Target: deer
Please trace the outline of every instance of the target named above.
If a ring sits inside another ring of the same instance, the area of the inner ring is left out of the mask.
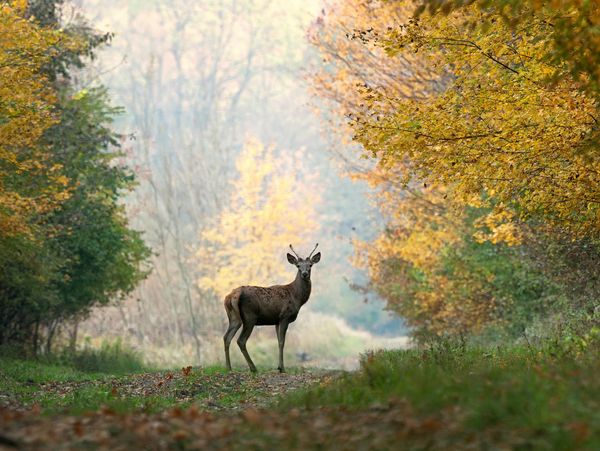
[[[229,348],[232,340],[239,328],[244,326],[238,338],[237,343],[251,371],[256,374],[257,370],[246,348],[246,344],[255,326],[275,326],[279,349],[279,362],[278,369],[281,374],[285,372],[283,353],[286,334],[289,324],[295,321],[301,308],[309,299],[311,292],[311,267],[320,261],[321,253],[312,255],[318,246],[318,242],[307,258],[303,259],[295,251],[291,244],[289,246],[294,255],[287,253],[287,261],[298,269],[294,281],[286,285],[276,285],[267,287],[251,286],[240,286],[229,293],[223,301],[229,322],[228,328],[223,338],[224,344],[227,370],[231,371]]]

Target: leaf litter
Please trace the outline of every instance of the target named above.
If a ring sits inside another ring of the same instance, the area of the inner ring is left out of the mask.
[[[327,385],[343,373],[313,370],[289,374],[267,372],[254,375],[247,372],[206,373],[201,370],[183,369],[179,372],[147,373],[87,382],[39,384],[40,393],[68,393],[98,383],[115,397],[152,396],[173,397],[174,403],[157,411],[138,409],[120,412],[108,405],[76,415],[67,409],[57,414],[48,414],[38,403],[0,405],[0,451],[16,449],[31,450],[73,450],[88,449],[116,451],[134,449],[244,450],[285,449],[385,450],[390,449],[510,449],[534,444],[525,441],[518,429],[510,430],[493,427],[474,433],[464,430],[465,413],[457,406],[448,406],[431,415],[418,414],[407,400],[392,396],[385,402],[374,402],[367,407],[353,408],[342,405],[331,407],[299,407],[285,408],[275,403],[279,396],[307,386]]]
[[[168,449],[176,443],[192,450],[204,443],[221,444],[228,450],[234,443],[226,437],[243,425],[250,428],[263,425],[264,421],[269,420],[269,428],[279,424],[274,417],[269,419],[267,408],[280,396],[293,390],[330,380],[341,373],[321,370],[306,370],[294,373],[267,372],[256,375],[246,372],[206,373],[202,370],[186,367],[177,372],[145,373],[87,381],[39,383],[27,397],[21,397],[17,394],[0,393],[0,450],[12,448],[31,449],[78,449],[83,446],[95,449],[128,449],[137,443],[155,449]],[[143,409],[120,412],[107,405],[75,415],[66,404],[57,414],[55,406],[46,412],[35,399],[47,398],[61,400],[87,389],[102,391],[110,398],[115,399],[165,397],[172,401],[171,406],[156,412]],[[295,410],[291,414],[299,417],[299,411]]]

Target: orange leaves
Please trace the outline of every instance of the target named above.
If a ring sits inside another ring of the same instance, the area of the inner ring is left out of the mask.
[[[181,429],[172,434],[172,438],[176,441],[182,441],[187,439],[190,437],[190,433],[185,430]]]
[[[404,189],[387,184],[377,196],[377,200],[386,216],[386,230],[372,243],[354,243],[358,254],[355,263],[367,269],[374,288],[388,302],[388,307],[401,315],[412,325],[430,332],[459,334],[465,331],[479,329],[494,318],[496,306],[479,275],[471,275],[472,268],[460,268],[455,271],[462,275],[458,278],[448,274],[444,257],[450,249],[463,247],[463,237],[466,231],[464,210],[450,204],[443,189],[429,185],[417,190],[413,183]]]
[[[249,408],[244,410],[242,414],[246,422],[252,425],[259,425],[261,422],[262,416],[259,411],[253,408]]]
[[[77,420],[73,423],[73,433],[78,437],[82,437],[84,434],[84,427],[81,421]]]

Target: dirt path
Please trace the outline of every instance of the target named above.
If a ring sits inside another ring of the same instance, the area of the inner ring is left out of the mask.
[[[210,373],[194,370],[190,368],[175,372],[162,372],[144,373],[121,377],[108,377],[104,379],[72,382],[53,382],[37,384],[28,384],[30,394],[25,397],[13,392],[0,392],[0,408],[22,411],[44,411],[37,401],[43,399],[51,401],[53,411],[64,409],[68,413],[70,402],[83,392],[102,393],[115,400],[121,400],[146,398],[151,399],[163,398],[181,406],[193,403],[203,411],[234,411],[252,407],[259,407],[267,405],[275,398],[285,393],[335,377],[341,372],[318,370],[306,370],[282,374],[276,371],[262,372],[256,376],[244,370],[227,373],[217,372]]]
[[[185,448],[195,448],[206,439],[215,440],[219,437],[224,438],[232,431],[231,425],[241,422],[251,426],[260,418],[267,418],[267,408],[279,396],[306,386],[328,382],[341,373],[313,370],[281,374],[277,372],[266,372],[253,375],[248,372],[212,373],[183,369],[178,372],[145,373],[117,378],[73,382],[45,383],[32,387],[26,399],[15,393],[0,393],[0,449],[113,449],[129,449],[133,448],[168,449],[175,445]],[[101,404],[96,408],[82,411],[77,400],[85,395],[109,399],[107,404]],[[149,401],[137,408],[139,400]],[[222,443],[227,450],[234,445]],[[167,403],[165,408],[161,408],[161,402]],[[115,407],[124,406],[125,410]]]
[[[456,407],[444,409],[430,416],[419,416],[407,401],[391,397],[386,403],[376,402],[366,407],[352,409],[344,406],[321,408],[296,407],[285,409],[273,403],[277,396],[311,385],[327,384],[339,377],[340,372],[306,371],[289,374],[267,372],[254,376],[247,372],[215,373],[210,374],[185,369],[179,372],[148,373],[123,377],[73,383],[46,383],[36,387],[34,399],[50,398],[54,403],[45,408],[38,402],[20,403],[17,396],[0,408],[0,450],[99,450],[122,451],[135,449],[154,450],[188,449],[193,450],[353,450],[430,449],[437,450],[488,449],[490,444],[505,441],[493,428],[465,438],[461,432],[465,413]],[[72,400],[89,391],[107,394],[109,403],[77,413],[74,404],[60,405],[61,399]],[[167,405],[126,404],[139,399],[146,400],[168,400]],[[118,410],[118,402],[125,402],[125,410]],[[513,449],[499,445],[498,449]],[[507,435],[508,444],[513,439]]]

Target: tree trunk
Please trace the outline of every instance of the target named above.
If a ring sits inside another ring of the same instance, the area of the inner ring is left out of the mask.
[[[46,354],[50,354],[51,352],[52,342],[58,323],[58,321],[52,321],[48,326],[48,334],[46,340]]]
[[[33,349],[33,355],[37,357],[39,345],[39,329],[40,323],[38,318],[35,323],[33,337],[33,341],[32,345]]]
[[[75,352],[76,350],[76,346],[77,342],[78,334],[79,319],[75,319],[74,322],[73,326],[70,332],[69,348],[71,352]]]

